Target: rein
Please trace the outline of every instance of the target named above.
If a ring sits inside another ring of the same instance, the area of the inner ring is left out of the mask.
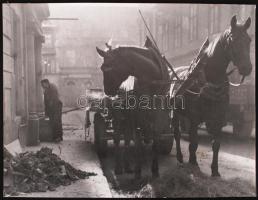
[[[232,82],[228,80],[224,82],[225,83],[230,83],[228,84],[234,87],[239,87],[244,82],[245,76],[242,76],[242,77],[239,83],[232,83]],[[192,90],[188,89],[186,89],[187,92],[194,95],[200,95],[200,92],[193,92]],[[227,78],[228,77],[238,68],[235,68],[226,73]],[[221,87],[223,85],[223,82],[220,86],[216,86],[218,87]],[[228,48],[228,46],[226,47],[224,47],[224,49]],[[199,57],[198,63],[201,59]],[[229,42],[228,45],[230,45]],[[197,62],[196,66],[198,64]],[[221,39],[220,42],[221,44]],[[205,78],[203,79],[206,80]],[[203,75],[205,76],[205,74]],[[203,58],[203,55],[202,56]]]
[[[185,80],[180,79],[177,74],[173,69],[172,71],[174,75],[175,76],[171,79],[165,80],[154,80],[147,83],[140,87],[137,88],[140,89],[144,89],[151,86],[151,85],[162,86],[176,82],[180,83],[179,88],[180,88],[185,81]],[[215,87],[221,87],[226,83],[230,83],[228,84],[234,87],[239,87],[244,82],[245,76],[242,76],[242,77],[239,83],[233,83],[228,80],[227,80],[221,84],[216,86],[217,85],[211,84]],[[204,60],[201,58],[205,57],[205,54],[203,54],[203,46],[200,51],[199,54],[195,59],[190,65],[189,70],[191,67],[193,62],[194,63],[196,64],[195,66],[199,64],[199,62],[201,62]],[[199,92],[195,92],[189,89],[185,89],[185,91],[191,94],[196,95],[200,95],[201,93],[201,88]],[[238,68],[235,68],[226,73],[227,78],[228,77]],[[221,44],[221,40],[220,39],[220,43],[223,47],[224,46],[224,49],[228,48],[229,46],[226,47],[223,45]],[[162,61],[166,60],[166,64],[169,64],[166,59],[162,58],[164,59]],[[207,83],[204,84],[209,84],[209,82],[205,81]],[[207,63],[201,63],[205,65]],[[204,79],[205,80],[207,79],[204,77]],[[190,86],[191,87],[193,84],[190,85]],[[203,73],[204,76],[205,76],[205,74]],[[228,45],[230,44],[228,43],[227,43]],[[176,79],[173,78],[175,77]],[[202,68],[201,70],[203,70]]]
[[[170,79],[172,80],[156,80],[152,81],[149,83],[139,88],[140,89],[144,89],[152,85],[161,85],[161,86],[163,85],[170,84],[174,82],[178,82],[182,84],[185,80],[179,79],[180,80],[174,79]],[[228,84],[235,87],[239,87],[244,82],[245,76],[243,76],[240,82],[241,83],[236,84],[229,81],[228,80],[221,84],[222,85],[216,86],[219,87],[223,86],[224,83],[230,83]],[[194,95],[200,95],[200,92],[195,92],[189,89],[186,89],[187,92]],[[227,78],[228,77],[238,68],[235,68],[226,73]]]

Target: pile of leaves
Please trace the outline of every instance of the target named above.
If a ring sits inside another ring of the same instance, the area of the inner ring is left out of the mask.
[[[52,149],[46,147],[42,147],[39,151],[35,152],[29,152],[21,153],[14,157],[8,156],[8,152],[4,151],[4,170],[7,176],[9,170],[9,173],[12,177],[13,183],[5,192],[7,194],[12,194],[18,192],[28,193],[33,192],[46,192],[47,190],[54,191],[57,187],[61,185],[66,186],[77,180],[86,178],[97,175],[97,174],[91,172],[87,172],[76,169],[56,155],[57,154],[52,153]]]

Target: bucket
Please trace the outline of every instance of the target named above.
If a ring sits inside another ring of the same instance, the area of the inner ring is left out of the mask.
[[[39,136],[40,141],[43,142],[52,142],[53,140],[53,135],[50,125],[49,119],[45,119],[43,118],[41,119],[40,120]]]
[[[30,146],[35,146],[39,144],[40,143],[39,138],[39,119],[37,118],[33,118],[29,119],[28,133],[27,138],[27,145]]]

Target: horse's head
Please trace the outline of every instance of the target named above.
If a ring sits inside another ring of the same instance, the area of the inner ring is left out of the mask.
[[[227,36],[226,40],[230,59],[233,63],[238,69],[239,73],[244,76],[246,76],[250,74],[252,70],[252,66],[250,58],[250,47],[251,39],[247,32],[247,30],[250,26],[251,22],[251,18],[249,17],[244,24],[238,24],[237,21],[236,16],[233,16],[231,20],[231,25],[229,33]]]
[[[104,89],[105,94],[115,96],[121,84],[124,80],[126,80],[129,75],[128,69],[123,61],[120,53],[120,49],[118,48],[112,50],[110,46],[108,46],[110,50],[106,51],[102,50],[97,47],[96,48],[99,55],[104,58],[103,65],[102,63],[101,69],[103,73]]]

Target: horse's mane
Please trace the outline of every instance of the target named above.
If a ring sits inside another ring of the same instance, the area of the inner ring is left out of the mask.
[[[124,49],[122,48],[135,49],[146,49],[144,50],[148,49],[146,47],[142,47],[135,45],[116,45],[115,49],[121,48]]]
[[[134,45],[120,45],[114,49],[112,50],[114,51],[118,51],[123,52],[128,51],[137,53],[141,54],[145,54],[148,50],[147,48]]]
[[[225,31],[216,36],[208,46],[204,52],[207,53],[207,54],[209,57],[213,55],[215,51],[215,49],[217,46],[219,42],[223,42],[226,37],[230,34],[230,29],[226,29]]]

